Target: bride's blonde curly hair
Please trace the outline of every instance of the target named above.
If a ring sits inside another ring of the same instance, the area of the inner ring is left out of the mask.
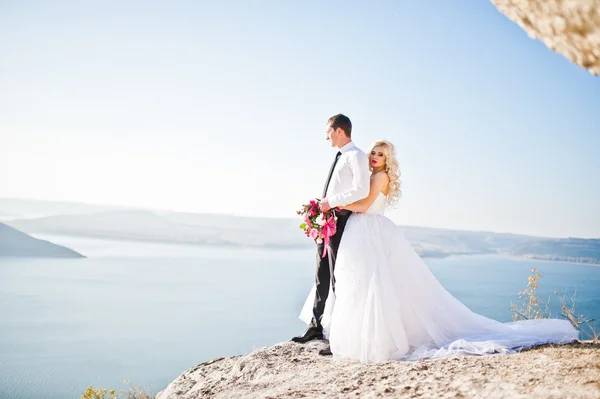
[[[370,168],[372,169],[371,158],[371,153],[375,147],[381,147],[386,157],[386,164],[384,168],[389,178],[389,191],[386,203],[389,206],[394,206],[397,202],[402,194],[400,189],[401,185],[399,164],[396,158],[395,148],[393,144],[386,140],[378,140],[372,145],[368,155]]]

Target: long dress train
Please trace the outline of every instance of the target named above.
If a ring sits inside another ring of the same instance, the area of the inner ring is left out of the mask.
[[[381,193],[365,214],[354,213],[347,222],[338,253],[335,272],[336,284],[335,295],[330,295],[322,322],[335,357],[355,359],[367,363],[395,360],[414,360],[444,357],[452,355],[476,355],[512,352],[541,343],[566,343],[577,339],[579,333],[568,321],[555,319],[532,320],[502,323],[473,312],[443,288],[404,236],[402,230],[383,215],[386,197]],[[311,291],[299,317],[308,324],[310,320],[314,291]]]

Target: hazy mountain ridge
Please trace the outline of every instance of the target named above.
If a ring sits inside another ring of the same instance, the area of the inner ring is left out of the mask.
[[[188,216],[161,212],[161,214],[149,211],[133,210],[129,211],[115,211],[81,215],[60,215],[34,219],[13,220],[6,223],[29,233],[85,236],[105,238],[207,245],[226,245],[281,248],[306,246],[310,244],[297,227],[298,223],[290,219],[279,219],[267,220],[257,219],[250,222],[241,218],[235,226],[236,217],[211,215],[203,220],[201,215],[197,215],[193,218]],[[291,235],[292,227],[298,231]]]
[[[80,204],[68,214],[59,214],[38,218],[26,218],[7,221],[5,223],[30,234],[46,234],[191,244],[277,248],[311,248],[314,244],[302,234],[299,228],[300,218],[265,218],[147,210],[131,208],[108,207]],[[497,253],[527,258],[600,264],[600,239],[562,238],[558,239],[503,233],[441,229],[410,226],[402,226],[405,235],[419,254],[430,257],[458,255]],[[0,208],[1,213],[47,214],[60,210],[69,209],[70,203],[51,203],[48,209],[44,209],[45,201],[26,201],[22,204],[17,200],[11,200],[13,207]],[[7,201],[0,199],[0,206],[7,206]]]
[[[32,237],[9,226],[0,222],[0,257],[49,257],[72,258],[83,258],[84,256],[68,248],[43,240]]]
[[[73,202],[53,201],[14,198],[0,198],[0,217],[7,216],[21,216],[22,218],[39,217],[55,215],[81,214],[117,210],[123,210],[136,209],[132,207],[89,204]]]
[[[277,248],[311,248],[314,244],[302,234],[298,227],[300,220],[248,218],[220,215],[187,214],[141,211],[115,211],[81,215],[60,215],[35,219],[12,220],[7,224],[32,234],[56,234],[61,235],[188,244]],[[404,226],[404,234],[419,254],[426,257],[443,257],[451,255],[487,254],[498,253],[534,259],[590,263],[600,263],[600,240],[571,238],[565,239],[552,239],[501,233],[460,231]]]
[[[508,251],[510,255],[526,257],[532,259],[545,260],[564,261],[581,263],[600,264],[600,239],[565,238],[564,239],[545,240],[520,244]]]

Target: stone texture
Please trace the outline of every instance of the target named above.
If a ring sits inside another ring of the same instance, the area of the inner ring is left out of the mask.
[[[318,349],[323,347],[325,343],[312,341],[307,346],[288,342],[257,350],[247,355],[217,359],[198,365],[183,373],[155,398],[162,399],[234,398],[238,399],[273,398],[470,398],[529,398],[600,398],[600,344],[577,343],[558,346],[545,346],[511,355],[498,355],[478,357],[460,357],[418,362],[393,362],[371,365],[366,365],[354,362],[340,362],[317,354]]]
[[[600,0],[491,0],[498,10],[524,29],[530,37],[541,40],[546,46],[564,56],[572,62],[588,70],[595,75],[600,75]]]

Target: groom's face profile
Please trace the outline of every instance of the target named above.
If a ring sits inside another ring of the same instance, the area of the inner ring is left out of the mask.
[[[332,147],[339,147],[339,144],[345,134],[343,130],[340,128],[335,129],[330,125],[332,124],[327,124],[326,136],[326,140],[330,141]]]

